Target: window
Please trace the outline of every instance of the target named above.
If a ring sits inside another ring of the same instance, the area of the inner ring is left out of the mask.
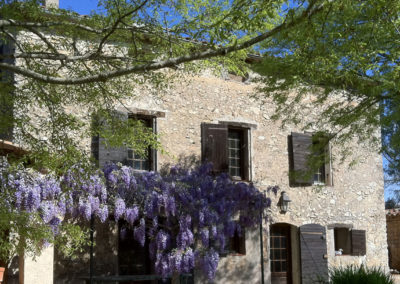
[[[228,129],[228,167],[229,173],[233,178],[240,179],[244,179],[244,160],[243,153],[245,149],[244,141],[243,137],[244,133],[243,129]]]
[[[128,155],[126,163],[128,166],[133,167],[135,170],[139,170],[148,171],[152,169],[153,160],[152,149],[149,147],[146,152],[144,157],[135,153],[133,149],[128,149]],[[143,117],[132,117],[129,119],[134,119],[140,121],[144,127],[151,128],[152,128],[154,132],[153,118],[149,117],[145,117],[141,116]]]
[[[334,233],[334,243],[335,255],[339,256],[342,255],[347,255],[360,256],[366,254],[366,230],[355,230],[348,227],[333,227]]]
[[[327,141],[322,138],[324,137],[320,137],[313,134],[312,139],[312,148],[313,158],[315,158],[311,160],[315,167],[313,167],[313,184],[320,185],[324,185],[326,181],[326,177],[325,172],[326,163],[330,163],[329,162],[326,155],[328,155],[328,151],[325,150],[329,147],[327,146]]]
[[[290,173],[289,177],[291,186],[324,185],[332,186],[333,184],[331,169],[330,147],[328,139],[326,135],[319,133],[312,134],[306,133],[296,133],[292,132],[288,139],[289,157],[289,163]]]
[[[334,236],[335,252],[339,252],[339,254],[346,255],[350,255],[351,253],[351,236],[350,229],[348,228],[334,228]]]
[[[213,171],[217,174],[224,172],[229,173],[232,178],[236,180],[250,180],[251,167],[250,166],[250,150],[249,146],[250,136],[250,131],[249,127],[241,127],[236,125],[222,124],[208,124],[204,123],[201,125],[202,139],[202,162],[213,162]]]
[[[245,232],[242,228],[242,230],[240,234],[239,233],[236,229],[234,236],[230,238],[229,239],[227,247],[229,252],[230,253],[234,254],[245,255],[246,253],[246,248],[245,243],[246,239],[245,236]]]
[[[112,147],[107,147],[105,139],[97,136],[92,138],[92,154],[98,161],[99,167],[102,168],[107,162],[118,163],[118,162],[132,167],[137,170],[146,171],[156,171],[157,159],[157,155],[156,150],[152,149],[149,147],[144,155],[139,155],[132,149],[130,149],[125,146],[116,148]],[[151,128],[154,133],[156,132],[156,123],[157,121],[156,116],[152,115],[138,114],[129,114],[125,112],[115,111],[116,115],[123,121],[130,119],[138,120],[142,122],[143,126]],[[101,123],[101,118],[95,116],[93,124]]]

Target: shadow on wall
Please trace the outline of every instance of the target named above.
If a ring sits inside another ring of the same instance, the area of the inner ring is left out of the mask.
[[[159,171],[161,175],[165,175],[168,174],[171,168],[172,167],[176,165],[186,170],[192,169],[200,165],[201,164],[201,160],[199,156],[194,154],[188,155],[186,155],[180,154],[175,162],[171,163],[164,163],[161,167]]]
[[[214,283],[228,284],[261,283],[261,267],[260,260],[261,260],[260,249],[259,228],[255,228],[254,230],[248,232],[246,231],[246,255],[230,254],[220,258],[215,279],[212,281],[207,280],[201,273],[200,271],[195,271],[195,283],[205,283],[209,284]]]
[[[94,238],[95,242],[94,251],[94,275],[116,275],[118,270],[118,257],[117,252],[118,248],[117,225],[115,222],[110,222],[104,223],[96,222]],[[54,284],[75,283],[86,283],[80,278],[84,276],[88,277],[90,268],[89,255],[90,250],[89,246],[85,246],[81,251],[72,257],[66,257],[60,252],[59,248],[55,247],[54,254]],[[80,224],[85,227],[89,228],[88,222]]]

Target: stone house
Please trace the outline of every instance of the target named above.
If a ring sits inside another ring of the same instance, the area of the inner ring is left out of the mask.
[[[314,133],[304,133],[294,127],[287,126],[282,128],[279,123],[270,119],[274,109],[272,104],[262,103],[253,97],[256,84],[233,75],[217,76],[207,72],[194,76],[187,75],[185,80],[176,82],[161,94],[156,94],[145,88],[131,90],[135,98],[126,100],[123,107],[115,107],[128,119],[140,119],[160,135],[161,143],[169,156],[150,149],[146,158],[139,157],[130,149],[107,149],[101,142],[101,138],[83,142],[85,149],[91,149],[101,165],[108,161],[123,162],[140,171],[153,170],[158,171],[168,164],[174,164],[179,159],[188,161],[206,159],[212,161],[217,170],[226,171],[235,179],[255,183],[260,190],[265,190],[268,185],[279,185],[281,191],[277,196],[268,192],[273,202],[268,223],[262,223],[261,227],[231,239],[228,254],[221,257],[215,283],[260,283],[264,277],[264,283],[314,283],[319,280],[327,279],[328,268],[348,264],[363,264],[388,269],[388,257],[383,189],[382,155],[354,142],[351,159],[357,157],[360,162],[351,168],[335,159],[340,150],[334,145],[327,146],[322,154],[328,161],[308,177],[290,175],[291,171],[305,170],[311,146],[319,141]],[[94,270],[96,275],[153,274],[153,265],[146,257],[146,247],[142,248],[133,240],[119,238],[118,224],[97,226]],[[79,283],[79,276],[88,274],[89,265],[87,252],[76,260],[62,259],[57,253],[57,248],[51,248],[36,259],[39,269],[32,269],[31,260],[24,260],[26,264],[23,272],[25,283]],[[287,211],[283,210],[281,197],[287,196],[291,201]],[[194,272],[194,283],[208,282]],[[318,117],[318,110],[311,109],[312,116]]]

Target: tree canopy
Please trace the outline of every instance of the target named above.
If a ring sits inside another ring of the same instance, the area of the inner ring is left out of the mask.
[[[310,92],[314,97],[311,107],[321,109],[321,114],[318,119],[307,124],[305,129],[315,127],[320,130],[328,130],[344,150],[347,142],[356,137],[360,143],[369,142],[379,146],[381,142],[378,129],[382,129],[383,143],[381,148],[389,162],[390,175],[398,180],[400,135],[398,127],[400,109],[399,98],[399,67],[400,53],[397,47],[400,39],[399,1],[335,1],[325,6],[323,11],[311,19],[303,22],[295,28],[278,34],[273,40],[263,42],[262,46],[266,50],[264,62],[256,68],[263,76],[264,86],[259,96],[272,98],[277,105],[276,118],[282,118],[284,122],[303,122],[304,108],[298,107]]]
[[[3,133],[13,127],[13,140],[29,149],[36,166],[57,169],[64,169],[90,153],[84,152],[77,141],[100,134],[104,136],[111,133],[102,127],[93,127],[92,120],[93,114],[100,114],[113,131],[111,135],[119,139],[108,139],[114,146],[129,145],[136,150],[145,145],[158,146],[156,137],[135,127],[131,121],[121,122],[109,112],[126,98],[132,98],[132,88],[151,84],[153,89],[162,88],[171,81],[171,77],[179,76],[179,72],[194,72],[204,67],[223,68],[238,74],[245,74],[249,70],[246,61],[248,54],[262,52],[259,43],[272,40],[282,32],[294,29],[302,23],[310,20],[323,11],[330,1],[299,2],[297,6],[289,7],[285,1],[156,1],[152,0],[134,1],[120,0],[114,1],[99,1],[100,13],[82,16],[70,11],[41,6],[45,1],[33,0],[1,0],[0,5],[0,39],[3,44],[0,66],[2,73],[1,97],[3,109],[0,113],[0,132]],[[83,110],[77,114],[70,107]],[[129,127],[137,131],[124,131]]]
[[[390,162],[391,175],[397,179],[399,164],[400,133],[398,127],[400,111],[399,96],[399,0],[318,0],[302,1],[260,0],[214,1],[100,0],[101,11],[85,17],[64,9],[42,8],[43,0],[0,0],[0,38],[2,45],[0,68],[2,72],[1,92],[0,132],[5,133],[13,126],[13,139],[30,150],[28,158],[38,168],[50,168],[65,174],[70,167],[87,159],[90,153],[82,151],[78,141],[97,135],[102,135],[115,146],[126,145],[138,150],[147,146],[160,147],[156,138],[138,123],[120,120],[111,111],[126,98],[132,97],[132,88],[149,84],[156,90],[163,87],[181,72],[194,72],[204,67],[223,68],[243,76],[252,69],[262,74],[259,99],[271,99],[277,106],[274,118],[280,118],[285,123],[303,123],[302,102],[311,92],[313,108],[321,108],[322,112],[318,120],[309,122],[304,129],[330,130],[333,139],[344,146],[356,136],[360,142],[380,143],[379,126],[384,136],[382,149]],[[251,53],[264,60],[258,65],[245,64]],[[95,125],[92,118],[99,114],[105,123]],[[82,110],[78,113],[71,111],[71,107]]]
[[[250,70],[245,62],[249,54],[256,54],[264,58],[263,62],[253,69],[262,74],[265,85],[260,90],[260,98],[271,97],[277,106],[275,118],[282,117],[284,122],[300,122],[303,114],[296,109],[306,94],[312,92],[315,97],[314,107],[324,107],[320,120],[310,122],[321,131],[328,127],[338,142],[346,143],[354,135],[362,141],[381,142],[375,130],[381,126],[385,134],[384,149],[393,170],[398,168],[397,149],[399,135],[394,124],[398,119],[398,79],[399,0],[376,1],[324,0],[300,1],[149,1],[108,0],[99,1],[100,12],[83,17],[71,11],[42,7],[43,0],[1,0],[0,40],[13,47],[2,51],[0,66],[3,76],[2,99],[5,106],[17,105],[20,110],[10,119],[10,112],[2,111],[1,128],[6,131],[12,123],[19,130],[18,138],[25,144],[49,155],[72,151],[77,144],[67,135],[59,134],[79,131],[86,137],[93,135],[93,130],[82,132],[90,121],[65,110],[67,105],[77,105],[91,113],[112,109],[114,103],[132,95],[129,84],[138,85],[152,83],[154,87],[164,87],[172,73],[157,71],[163,69],[192,70],[207,66],[218,68],[222,65],[233,73],[244,74]],[[34,107],[46,109],[46,116],[38,115],[32,124],[28,113]],[[156,144],[155,139],[142,133],[148,144]],[[44,132],[47,140],[37,138],[38,134]],[[133,138],[129,139],[116,135],[134,145]],[[289,96],[290,90],[296,90],[296,95]],[[116,120],[108,117],[109,125]],[[16,83],[10,86],[10,80]]]

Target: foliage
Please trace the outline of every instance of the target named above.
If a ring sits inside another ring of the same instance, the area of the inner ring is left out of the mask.
[[[152,134],[142,132],[137,124],[129,131],[110,115],[116,106],[125,107],[126,101],[132,101],[140,95],[155,95],[176,78],[184,79],[186,74],[206,68],[222,69],[243,75],[249,70],[245,61],[251,47],[285,30],[291,29],[321,12],[326,0],[305,2],[306,9],[295,17],[290,16],[295,9],[290,8],[285,1],[240,0],[234,1],[213,1],[105,0],[99,1],[99,9],[84,17],[67,10],[42,7],[44,0],[0,0],[0,40],[3,44],[0,66],[3,75],[0,84],[0,100],[3,107],[0,113],[0,134],[14,128],[12,140],[30,150],[27,160],[34,160],[37,168],[48,168],[63,172],[70,166],[89,159],[90,151],[83,151],[80,141],[87,141],[94,133],[109,134],[105,129],[91,129],[92,114],[103,114],[115,138],[108,141],[116,147],[128,145],[138,151],[146,148],[144,144],[159,147]],[[138,136],[143,143],[136,143]]]
[[[12,115],[9,111],[0,111],[0,130],[5,131],[14,125],[14,140],[28,147],[37,163],[57,169],[62,165],[75,163],[83,155],[77,141],[87,139],[94,133],[90,128],[91,114],[111,110],[136,96],[132,90],[146,89],[149,84],[154,92],[165,87],[172,79],[188,72],[208,67],[227,69],[238,74],[246,74],[248,67],[244,62],[249,53],[257,53],[264,57],[264,62],[254,69],[264,75],[260,99],[271,98],[277,105],[275,119],[282,118],[283,123],[302,123],[307,109],[299,106],[305,99],[312,103],[311,109],[322,109],[318,118],[304,125],[304,129],[329,130],[338,144],[344,145],[355,136],[362,142],[367,141],[376,146],[381,142],[377,128],[381,126],[385,138],[382,149],[389,161],[388,174],[397,181],[399,135],[397,125],[400,113],[397,80],[399,76],[398,60],[399,14],[400,2],[396,0],[384,1],[319,0],[305,1],[209,1],[105,0],[99,1],[99,10],[84,18],[71,11],[59,9],[42,9],[40,0],[0,0],[0,12],[5,18],[0,21],[0,40],[16,49],[2,50],[0,66],[2,70],[1,99],[7,110],[19,106]],[[135,131],[122,131],[120,127],[112,127],[117,120],[108,118],[115,136],[115,146],[126,144],[138,149],[156,141],[136,128]],[[135,143],[134,134],[142,137],[146,143]],[[82,110],[79,116],[70,108]],[[344,155],[350,149],[342,147]]]
[[[351,266],[335,268],[330,271],[330,282],[328,283],[339,284],[390,284],[394,283],[390,275],[390,274],[384,272],[381,268],[371,267],[366,267],[362,265],[360,266]]]
[[[379,127],[382,127],[388,145],[394,151],[389,151],[394,161],[396,157],[399,137],[397,126],[399,111],[398,81],[399,73],[398,63],[400,56],[397,46],[399,37],[399,1],[360,1],[343,0],[329,2],[319,14],[291,29],[278,34],[274,39],[263,43],[263,47],[266,51],[264,62],[255,69],[264,75],[261,97],[271,99],[277,106],[274,118],[281,118],[284,123],[297,123],[305,129],[327,130],[346,153],[349,145],[349,140],[356,138],[360,143],[369,142],[374,146],[380,145]],[[308,124],[302,118],[314,110],[320,111],[319,115]],[[382,150],[388,150],[387,144]]]
[[[390,198],[386,200],[385,203],[385,209],[393,209],[397,207],[398,207],[398,202],[395,202],[397,201],[393,198]]]
[[[0,170],[0,258],[4,260],[9,260],[17,254],[25,254],[35,256],[39,254],[45,246],[55,241],[53,236],[61,236],[60,240],[68,234],[67,242],[62,243],[65,247],[64,252],[68,255],[74,252],[78,245],[82,245],[87,243],[85,235],[78,225],[63,223],[61,222],[66,212],[68,203],[66,196],[71,196],[63,191],[59,179],[51,175],[45,175],[22,166],[15,167],[8,164],[6,160],[2,158]]]
[[[171,168],[170,173],[164,176],[154,172],[136,173],[129,167],[112,164],[108,164],[103,171],[90,174],[77,165],[60,178],[41,174],[21,168],[13,169],[4,160],[1,174],[2,212],[1,212],[0,232],[6,232],[15,237],[10,240],[6,238],[0,238],[1,256],[11,257],[18,250],[38,254],[44,242],[58,243],[65,254],[72,255],[75,250],[86,244],[85,235],[76,224],[81,220],[88,220],[95,218],[101,222],[125,220],[125,225],[133,229],[134,237],[142,246],[149,240],[150,256],[155,262],[156,272],[165,276],[170,275],[174,272],[189,272],[197,265],[209,279],[213,279],[219,262],[219,253],[225,251],[226,240],[237,232],[254,227],[261,223],[261,214],[272,202],[251,184],[233,182],[226,173],[215,177],[211,173],[212,165],[203,165],[193,170],[187,170],[177,167]],[[11,218],[2,218],[11,214]],[[232,220],[237,215],[237,221]]]

